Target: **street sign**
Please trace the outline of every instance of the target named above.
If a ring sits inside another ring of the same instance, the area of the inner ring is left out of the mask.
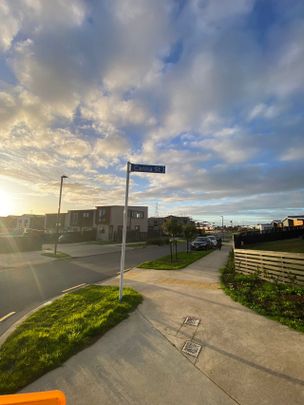
[[[135,164],[131,163],[130,171],[133,172],[139,172],[158,173],[165,173],[165,166],[161,165],[153,165],[139,164]]]
[[[122,302],[123,292],[123,276],[125,261],[126,238],[127,226],[128,201],[129,188],[129,184],[130,172],[137,172],[160,173],[165,173],[165,166],[156,165],[136,164],[127,161],[126,180],[125,205],[124,207],[123,220],[122,242],[120,268],[120,272],[119,295],[119,301]]]

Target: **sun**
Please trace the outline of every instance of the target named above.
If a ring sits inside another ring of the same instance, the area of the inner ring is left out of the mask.
[[[14,202],[12,196],[7,192],[3,190],[0,190],[0,216],[5,216],[9,215],[13,212],[14,206]]]

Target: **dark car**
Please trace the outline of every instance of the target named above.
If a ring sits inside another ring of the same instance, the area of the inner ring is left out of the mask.
[[[191,243],[191,250],[206,250],[211,248],[212,246],[211,241],[207,238],[209,237],[198,237],[193,241]]]

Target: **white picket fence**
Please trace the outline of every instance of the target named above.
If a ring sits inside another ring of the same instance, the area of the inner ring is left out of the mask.
[[[287,253],[283,252],[267,251],[243,249],[234,249],[234,255],[235,271],[245,274],[258,274],[261,278],[272,281],[276,280],[282,283],[292,283],[300,285],[304,285],[304,254],[298,253]]]

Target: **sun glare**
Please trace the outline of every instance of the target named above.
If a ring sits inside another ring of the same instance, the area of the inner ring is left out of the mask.
[[[0,216],[5,216],[9,215],[13,213],[14,205],[13,200],[10,194],[5,191],[1,190],[0,191]]]

